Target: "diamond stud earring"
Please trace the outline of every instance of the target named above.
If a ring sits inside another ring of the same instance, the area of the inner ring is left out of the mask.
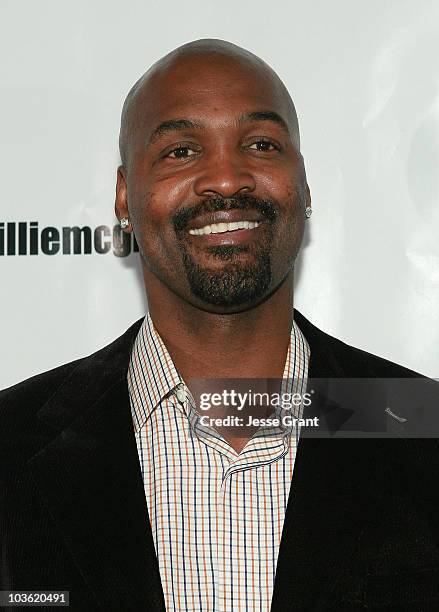
[[[305,209],[305,215],[308,220],[311,217],[312,213],[312,208],[311,206],[307,206]]]
[[[121,218],[120,221],[120,226],[123,230],[124,229],[130,225],[130,221],[129,218]]]

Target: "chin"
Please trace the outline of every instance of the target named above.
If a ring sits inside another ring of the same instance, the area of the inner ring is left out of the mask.
[[[282,279],[277,282],[271,282],[264,292],[258,295],[248,296],[244,299],[232,301],[232,296],[227,296],[227,300],[222,301],[210,299],[206,300],[193,293],[190,289],[188,294],[180,296],[197,309],[214,314],[220,314],[229,315],[242,313],[256,308],[271,298],[280,288],[289,276],[288,272]]]

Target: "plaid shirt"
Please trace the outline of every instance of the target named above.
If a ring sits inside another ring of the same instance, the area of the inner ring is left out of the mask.
[[[278,553],[298,442],[298,429],[262,428],[250,440],[239,455],[215,430],[200,426],[192,396],[176,369],[162,340],[154,328],[151,318],[147,314],[134,344],[128,372],[128,383],[133,421],[145,493],[167,610],[174,612],[253,612],[270,611]],[[294,321],[283,377],[289,392],[303,393],[306,389],[309,355],[309,346]],[[295,416],[301,416],[302,406],[293,411]]]

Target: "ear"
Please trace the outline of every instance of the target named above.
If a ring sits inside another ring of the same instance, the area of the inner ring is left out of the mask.
[[[124,218],[129,218],[128,204],[127,191],[126,170],[124,166],[119,166],[117,172],[116,190],[115,209],[115,214],[119,221]],[[133,230],[131,223],[122,230],[126,233],[131,233]]]

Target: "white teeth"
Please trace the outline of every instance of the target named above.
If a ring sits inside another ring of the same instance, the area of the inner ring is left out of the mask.
[[[243,220],[245,221],[229,222],[231,223],[223,222],[217,223],[215,224],[207,225],[202,228],[189,230],[190,235],[201,235],[223,233],[236,230],[243,229],[252,229],[257,227],[261,222],[253,221],[249,221]]]

